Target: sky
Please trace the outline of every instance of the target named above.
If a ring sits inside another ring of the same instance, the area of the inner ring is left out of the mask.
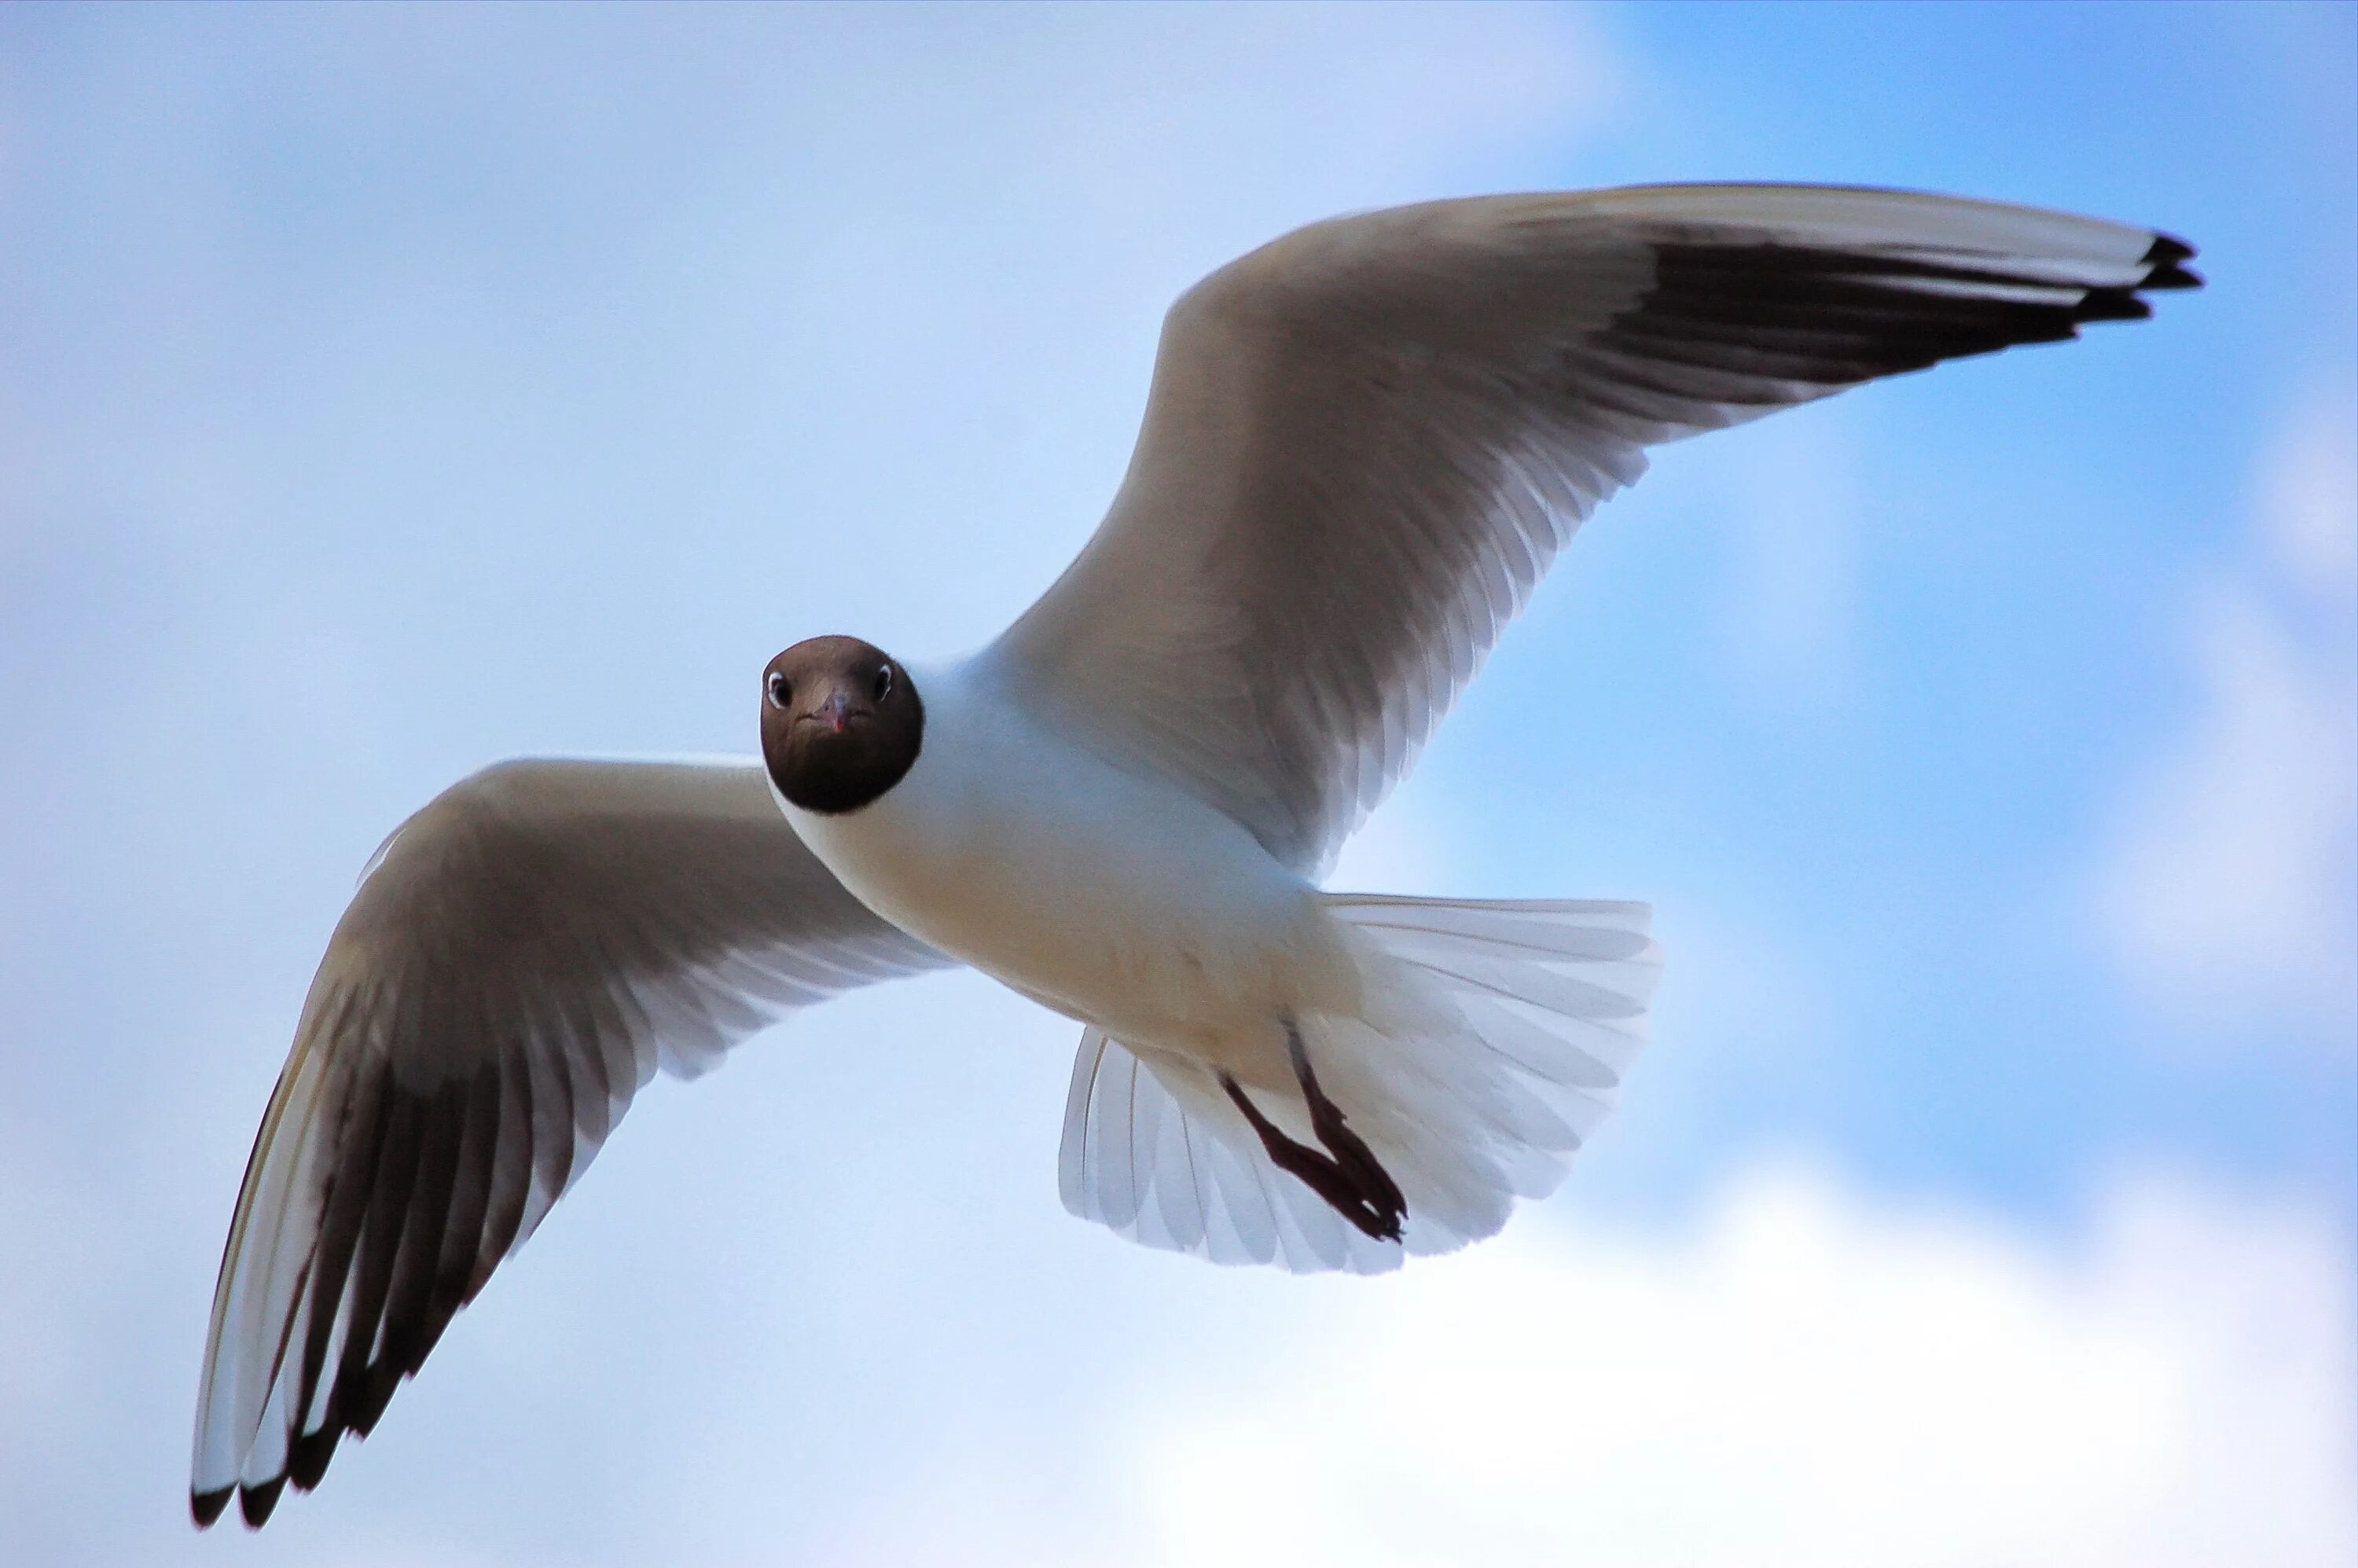
[[[990,9],[6,6],[0,27],[0,1501],[14,1561],[46,1563],[713,1564],[2347,1564],[2358,1548],[2358,8],[2050,6]],[[215,1266],[247,1149],[327,934],[384,833],[445,785],[499,757],[750,752],[760,668],[802,635],[849,631],[916,660],[976,646],[1029,602],[1087,537],[1126,463],[1163,307],[1207,269],[1303,221],[1439,195],[1702,178],[1885,183],[2063,207],[2184,234],[2211,286],[2079,342],[1952,365],[1676,448],[1586,525],[1408,781],[1347,851],[1336,886],[1469,895],[1647,898],[1669,958],[1650,1050],[1563,1190],[1482,1246],[1376,1281],[1227,1271],[1133,1247],[1062,1213],[1053,1167],[1075,1027],[969,973],[884,987],[798,1017],[695,1085],[654,1084],[588,1175],[312,1498],[289,1498],[262,1535],[188,1526],[188,1434]]]

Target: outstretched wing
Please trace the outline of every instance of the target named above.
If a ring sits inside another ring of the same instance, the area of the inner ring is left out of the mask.
[[[1643,449],[1949,359],[2074,336],[2082,322],[2147,316],[2141,291],[2195,287],[2185,243],[2144,229],[2028,209],[1898,192],[1815,187],[1696,186],[1453,200],[1327,222],[1293,232],[1215,273],[1177,302],[1167,318],[1142,431],[1121,492],[1086,551],[994,647],[1022,691],[1116,761],[1176,779],[1247,826],[1278,860],[1314,875],[1401,774],[1581,520],[1645,468]]]
[[[344,1433],[367,1434],[399,1381],[417,1369],[450,1319],[566,1192],[657,1066],[694,1076],[736,1043],[788,1012],[858,986],[949,962],[870,912],[806,849],[772,800],[758,764],[526,762],[502,763],[453,786],[407,822],[381,849],[330,939],[247,1166],[217,1286],[196,1426],[191,1505],[200,1526],[212,1522],[237,1490],[249,1525],[266,1519],[286,1483],[315,1487]]]

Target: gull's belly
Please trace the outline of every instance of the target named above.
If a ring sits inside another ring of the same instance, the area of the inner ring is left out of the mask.
[[[1210,1062],[1260,1054],[1282,1036],[1281,1018],[1347,1004],[1356,983],[1336,931],[1310,886],[1271,858],[1240,825],[1181,791],[1137,778],[1002,714],[964,712],[927,690],[926,746],[907,776],[886,795],[853,814],[822,816],[787,806],[787,816],[814,851],[859,898],[896,925],[1047,1005],[1139,1046],[1160,1046]]]

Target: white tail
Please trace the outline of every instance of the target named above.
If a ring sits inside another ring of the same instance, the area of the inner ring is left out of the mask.
[[[1298,1022],[1322,1085],[1401,1188],[1409,1208],[1401,1241],[1380,1242],[1360,1232],[1300,1181],[1272,1166],[1253,1130],[1203,1065],[1157,1051],[1134,1051],[1092,1029],[1085,1034],[1074,1073],[1060,1161],[1060,1186],[1068,1210],[1149,1245],[1204,1255],[1217,1262],[1279,1262],[1293,1271],[1392,1269],[1406,1252],[1441,1253],[1497,1232],[1518,1197],[1543,1196],[1561,1181],[1571,1156],[1611,1110],[1621,1077],[1645,1042],[1645,1012],[1661,967],[1644,903],[1574,901],[1477,902],[1332,894],[1325,904],[1356,936],[1368,988],[1358,1016],[1312,1015]],[[1300,1103],[1266,1103],[1261,1110],[1290,1136],[1312,1137]]]

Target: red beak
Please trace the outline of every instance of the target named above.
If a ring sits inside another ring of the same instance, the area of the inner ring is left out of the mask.
[[[838,689],[828,696],[819,708],[817,715],[827,727],[831,733],[841,734],[847,727],[850,708],[850,698]]]

